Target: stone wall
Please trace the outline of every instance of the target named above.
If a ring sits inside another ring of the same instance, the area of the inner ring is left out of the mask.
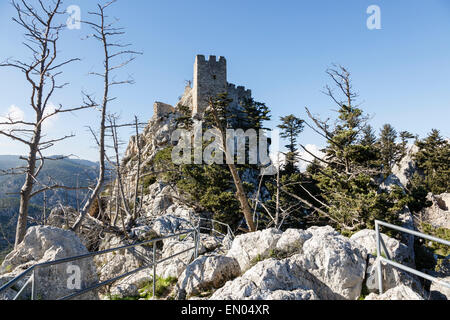
[[[217,62],[216,56],[210,56],[208,61],[203,55],[197,55],[194,66],[194,81],[192,94],[193,98],[193,114],[202,114],[208,106],[210,96],[211,97],[215,97],[219,94],[227,92],[227,74],[226,59],[221,56]]]
[[[154,113],[153,117],[157,119],[169,115],[167,114],[175,112],[174,106],[160,102],[155,102],[154,105]]]

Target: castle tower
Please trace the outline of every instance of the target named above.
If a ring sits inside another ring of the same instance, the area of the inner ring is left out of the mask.
[[[217,62],[216,56],[210,56],[207,61],[203,55],[197,55],[195,60],[194,69],[193,89],[192,93],[193,101],[193,115],[198,114],[202,114],[208,106],[210,97],[214,98],[219,94],[227,92],[227,76],[226,59],[221,56]]]

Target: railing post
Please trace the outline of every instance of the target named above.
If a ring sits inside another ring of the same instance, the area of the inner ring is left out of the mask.
[[[156,298],[156,268],[157,264],[156,257],[156,242],[157,241],[153,242],[153,297],[152,297],[154,301]]]
[[[199,231],[200,223],[197,228],[194,232],[194,240],[195,244],[194,253],[194,259],[198,259],[199,243],[200,233]]]
[[[36,285],[35,283],[36,273],[36,269],[37,268],[33,269],[32,275],[31,292],[31,300],[35,300]]]
[[[383,294],[382,274],[381,255],[381,243],[380,238],[381,238],[379,225],[377,221],[375,221],[376,236],[377,248],[377,258],[378,262],[377,267],[377,274],[379,289],[379,293],[380,295]]]

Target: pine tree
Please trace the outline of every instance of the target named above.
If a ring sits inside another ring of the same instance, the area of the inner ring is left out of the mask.
[[[434,128],[425,139],[416,141],[416,145],[420,148],[414,157],[417,162],[418,167],[422,170],[425,176],[425,182],[427,189],[436,194],[447,192],[449,190],[450,178],[450,143],[446,140],[442,138],[439,131]]]
[[[321,199],[317,199],[322,204],[314,209],[344,234],[349,234],[365,228],[374,228],[374,220],[378,219],[393,223],[397,222],[397,212],[403,209],[407,201],[402,189],[395,187],[389,190],[380,190],[375,180],[380,174],[380,170],[376,163],[380,161],[378,152],[374,152],[372,131],[367,125],[368,118],[355,102],[356,95],[352,89],[350,74],[344,67],[338,67],[327,72],[333,80],[339,91],[344,95],[343,100],[335,95],[333,88],[327,87],[327,93],[338,106],[338,117],[333,127],[327,121],[323,121],[314,116],[306,109],[309,117],[315,124],[314,130],[327,140],[324,159],[319,160],[325,165],[321,166],[315,165],[311,170],[320,190]]]
[[[280,117],[281,123],[280,125],[276,126],[282,130],[280,137],[289,141],[285,147],[289,150],[286,154],[286,164],[284,168],[284,171],[289,174],[292,173],[297,172],[298,170],[295,165],[297,161],[296,160],[296,154],[298,150],[297,146],[297,142],[298,136],[304,129],[304,121],[298,118],[291,114],[284,117]]]
[[[362,130],[362,137],[360,140],[360,144],[366,146],[372,146],[376,144],[377,138],[371,125],[366,125]]]
[[[389,176],[392,172],[392,169],[396,162],[398,162],[401,158],[402,152],[401,148],[396,142],[398,136],[396,130],[389,124],[385,124],[382,128],[380,132],[380,136],[378,142],[378,146],[381,157],[381,162],[383,166],[383,172],[385,177]]]

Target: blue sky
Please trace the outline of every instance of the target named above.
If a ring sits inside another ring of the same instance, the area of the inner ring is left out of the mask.
[[[184,88],[185,81],[192,78],[194,58],[196,54],[226,56],[228,63],[228,78],[230,82],[252,89],[254,98],[267,104],[272,110],[272,127],[277,125],[279,117],[292,113],[302,118],[306,117],[304,106],[323,117],[335,117],[333,103],[320,92],[329,81],[324,71],[332,63],[342,64],[352,72],[354,89],[359,92],[363,109],[374,117],[370,123],[377,129],[385,123],[391,123],[398,131],[407,130],[423,136],[433,128],[440,129],[444,136],[449,137],[450,101],[450,0],[418,0],[375,1],[356,0],[276,1],[250,0],[207,1],[201,0],[184,1],[121,0],[111,8],[110,15],[120,18],[120,24],[127,28],[127,41],[144,54],[120,74],[126,77],[129,73],[134,77],[136,85],[118,88],[112,93],[118,97],[111,110],[120,113],[123,121],[131,120],[135,114],[144,122],[152,116],[153,101],[162,101],[175,105]],[[101,49],[92,40],[81,40],[91,31],[84,25],[80,30],[65,30],[60,46],[61,57],[80,57],[82,61],[66,67],[63,77],[71,85],[56,94],[52,100],[54,105],[76,106],[80,104],[82,90],[101,96],[101,81],[86,74],[101,67]],[[82,158],[96,160],[95,145],[85,126],[95,124],[98,116],[90,110],[71,115],[64,115],[47,126],[48,135],[55,137],[73,132],[78,137],[53,147],[51,154],[75,154]],[[8,112],[13,105],[24,112],[25,118],[30,115],[28,103],[29,89],[22,75],[15,71],[2,68],[0,72],[0,116]],[[29,57],[22,43],[22,30],[10,20],[14,13],[8,0],[0,0],[0,61],[10,57]],[[374,4],[381,8],[381,30],[370,30],[366,27],[367,7]],[[83,20],[88,18],[87,12],[93,10],[96,0],[66,0],[65,6],[80,5]],[[25,149],[0,138],[0,154],[21,154]],[[303,144],[324,145],[322,139],[308,129],[299,138]],[[121,132],[122,139],[127,142],[132,129]]]

